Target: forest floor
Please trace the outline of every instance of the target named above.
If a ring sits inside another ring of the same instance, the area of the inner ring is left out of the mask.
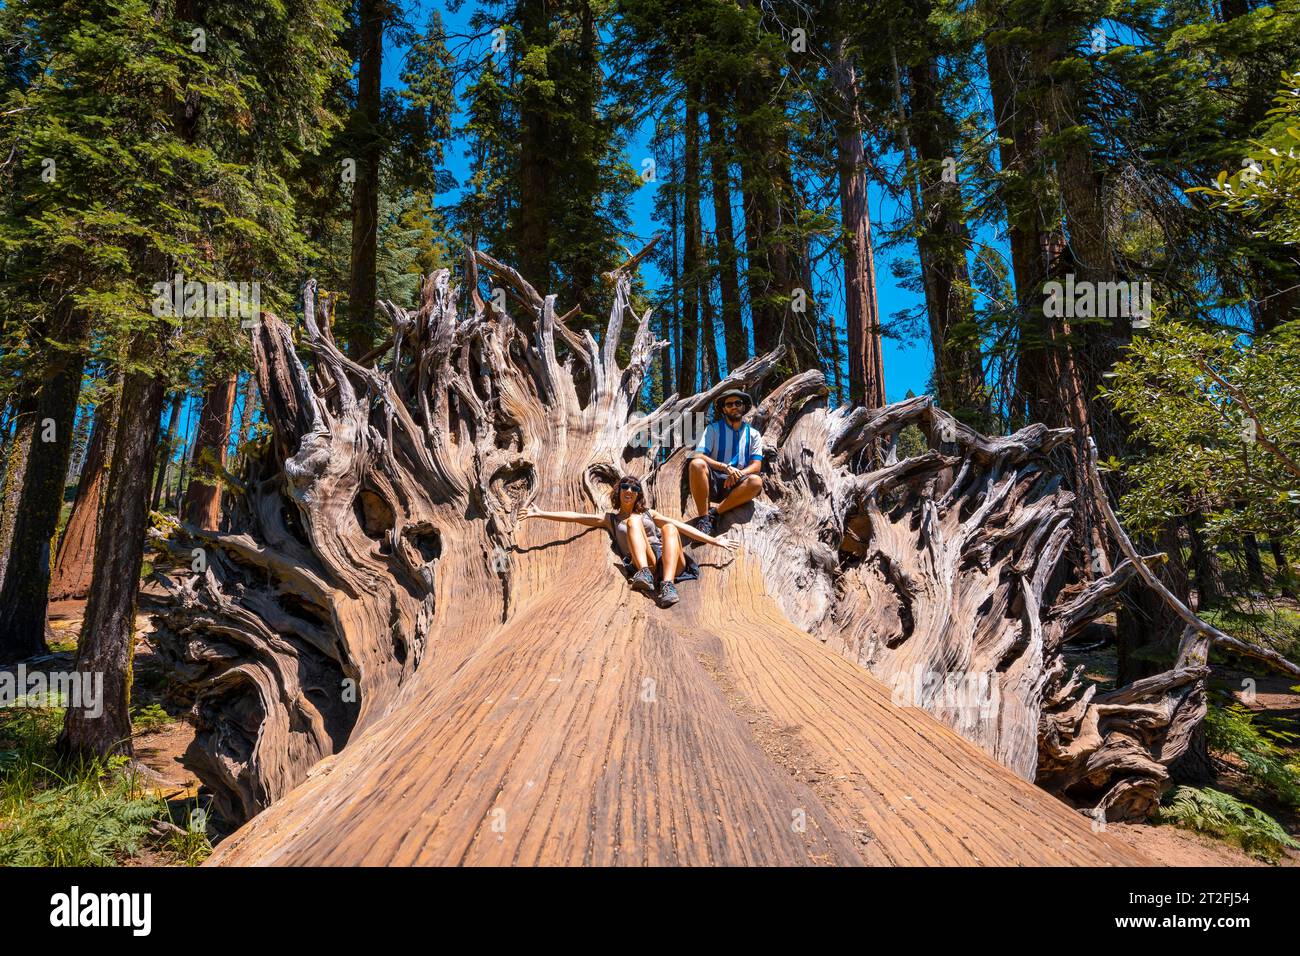
[[[153,627],[145,614],[138,614],[132,695],[132,708],[137,712],[156,706],[166,712],[170,720],[163,722],[161,718],[149,722],[133,741],[135,757],[153,773],[151,786],[168,800],[192,800],[197,794],[199,782],[180,762],[195,733],[187,714],[166,698],[168,675],[148,639]],[[70,669],[75,655],[76,642],[85,606],[85,600],[51,602],[49,618],[56,642],[57,656],[41,666],[51,671]]]
[[[137,634],[134,657],[132,704],[136,732],[133,741],[134,754],[144,790],[166,802],[174,822],[185,826],[194,808],[199,802],[199,781],[182,763],[183,755],[195,737],[195,729],[186,712],[167,697],[169,676],[148,638],[153,628],[147,615],[137,613]],[[52,658],[41,663],[41,668],[50,671],[69,671],[74,663],[77,639],[85,609],[85,600],[51,602],[49,610],[49,623],[54,636],[51,641]],[[188,861],[168,848],[150,844],[120,862],[127,866],[163,866],[186,865]]]
[[[168,675],[150,642],[151,624],[146,614],[139,614],[135,656],[134,713],[149,715],[134,737],[135,756],[149,779],[145,786],[184,814],[184,808],[194,806],[198,793],[198,781],[182,764],[183,755],[196,733],[187,713],[167,697]],[[1267,866],[1229,842],[1168,824],[1107,823],[1107,831],[1163,866]],[[1279,677],[1261,677],[1227,667],[1216,667],[1214,685],[1233,694],[1259,718],[1300,731],[1300,697],[1289,680]],[[1211,785],[1268,812],[1293,837],[1300,836],[1300,813],[1272,801],[1242,769],[1234,754],[1214,753],[1217,775]],[[85,601],[63,601],[50,604],[51,655],[27,670],[61,671],[71,669]],[[1113,646],[1089,652],[1068,654],[1070,663],[1085,663],[1087,675],[1106,687],[1114,685],[1115,657]],[[175,855],[148,848],[122,862],[126,865],[176,865],[182,863]],[[1300,867],[1300,851],[1285,851],[1279,865]],[[1243,681],[1250,676],[1256,681],[1254,700],[1243,699]]]

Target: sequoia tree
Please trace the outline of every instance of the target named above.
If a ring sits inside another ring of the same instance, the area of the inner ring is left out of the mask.
[[[1068,796],[1117,818],[1149,812],[1204,709],[1204,667],[1192,661],[1154,682],[1099,695],[1063,664],[1061,643],[1104,612],[1135,570],[1132,560],[1091,584],[1071,584],[1063,557],[1074,503],[1048,457],[1071,433],[1034,424],[1006,438],[985,438],[921,397],[880,409],[827,407],[824,374],[806,370],[777,385],[750,414],[768,449],[764,496],[725,518],[722,530],[741,543],[737,558],[700,549],[701,575],[674,610],[658,610],[623,585],[602,532],[560,533],[516,520],[524,506],[604,512],[620,473],[640,475],[656,509],[685,515],[685,449],[656,443],[680,417],[706,411],[720,391],[761,381],[781,358],[775,351],[749,360],[712,388],[636,413],[647,370],[660,348],[649,315],[630,311],[630,272],[648,250],[606,276],[614,302],[603,338],[576,334],[516,271],[479,252],[466,263],[472,313],[457,314],[458,291],[446,269],[429,277],[414,313],[385,304],[394,331],[387,353],[362,366],[335,345],[309,282],[304,295],[303,362],[288,326],[268,315],[253,335],[256,375],[272,438],[248,463],[224,531],[191,529],[207,567],[162,577],[171,597],[155,618],[158,639],[183,676],[199,731],[187,758],[229,824],[253,820],[218,849],[219,862],[794,862],[817,858],[877,862],[1134,862],[1133,855],[1029,783],[1039,774]],[[890,449],[909,424],[928,435],[930,451],[874,468],[859,451],[872,441]],[[532,332],[478,296],[478,267],[514,293]],[[590,385],[581,400],[573,379],[579,368]]]

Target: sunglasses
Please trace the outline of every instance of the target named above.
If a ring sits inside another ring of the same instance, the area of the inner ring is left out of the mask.
[[[723,403],[722,408],[744,407],[745,403],[740,400],[730,400]]]
[[[631,480],[625,480],[620,482],[619,486],[620,490],[631,490],[639,492],[641,491],[641,487],[639,483]]]

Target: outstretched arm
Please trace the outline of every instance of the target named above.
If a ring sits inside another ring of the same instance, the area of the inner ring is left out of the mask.
[[[599,527],[605,524],[606,519],[604,515],[595,515],[573,512],[545,512],[529,504],[520,515],[520,521],[532,518],[538,518],[568,523],[574,523],[584,525],[588,527]]]
[[[728,551],[734,551],[738,546],[737,542],[729,538],[719,538],[705,534],[689,524],[662,514],[652,509],[649,513],[656,526],[661,528],[669,524],[675,526],[682,535],[696,541],[716,546]]]

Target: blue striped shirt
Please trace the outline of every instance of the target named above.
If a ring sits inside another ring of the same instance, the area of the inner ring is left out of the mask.
[[[761,461],[763,456],[762,436],[747,423],[743,423],[739,429],[734,429],[724,420],[720,419],[708,425],[694,449],[695,453],[701,453],[718,462],[742,469],[754,461]]]

